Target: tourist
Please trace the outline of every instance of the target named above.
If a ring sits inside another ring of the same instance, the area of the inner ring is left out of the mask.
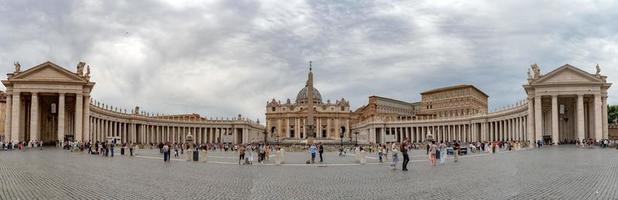
[[[377,151],[379,162],[382,163],[383,163],[383,157],[382,159],[383,155],[383,149],[381,145],[378,145],[378,153]]]
[[[240,146],[238,152],[239,150],[239,165],[241,165],[241,162],[244,161],[245,157],[245,147],[242,145]]]
[[[179,154],[178,147],[179,149],[179,145],[177,144],[175,144],[174,147],[174,154],[175,158],[178,158]]]
[[[447,148],[446,144],[443,142],[441,142],[439,146],[440,150],[440,163],[441,165],[445,164],[447,152],[446,148]]]
[[[250,164],[251,166],[254,159],[254,154],[253,149],[254,151],[254,147],[253,145],[249,145],[246,151],[248,151],[248,158],[247,158],[249,166]],[[218,149],[221,150],[221,148]]]
[[[436,165],[436,161],[438,154],[438,150],[436,144],[435,146],[435,141],[432,141],[430,145],[429,152],[429,158],[432,166],[434,166]]]
[[[126,143],[122,143],[121,148],[121,154],[123,157],[125,153],[125,149],[127,144]]]
[[[114,149],[116,144],[116,140],[114,139],[113,138],[111,144],[110,142],[110,147],[109,147],[110,149],[111,157],[114,157]]]
[[[458,159],[461,146],[460,145],[458,141],[455,141],[454,146],[454,162],[458,162]]]
[[[407,139],[404,139],[404,142],[401,144],[400,149],[400,150],[402,154],[403,160],[402,167],[402,171],[408,171],[407,167],[408,161],[409,163],[408,146],[409,144]]]
[[[131,143],[129,143],[129,148],[130,156],[131,156],[135,155],[133,153],[134,149],[134,145],[131,141]]]
[[[311,162],[311,164],[315,163],[315,159],[317,151],[317,148],[315,144],[311,144],[311,146],[309,148],[309,152],[311,156],[310,164]]]
[[[399,160],[398,152],[397,148],[393,148],[392,151],[392,159],[391,164],[390,164],[393,170],[395,170]],[[395,144],[394,142],[393,144]]]
[[[169,162],[169,146],[166,142],[165,146],[164,144],[161,149],[163,153],[164,158],[164,162]]]
[[[321,164],[323,162],[323,158],[324,148],[321,142],[318,144],[318,150],[320,161]]]

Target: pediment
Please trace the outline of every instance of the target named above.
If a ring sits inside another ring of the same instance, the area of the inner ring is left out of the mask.
[[[604,81],[594,75],[572,66],[567,64],[547,74],[536,80],[531,83],[532,85],[545,84],[559,84],[580,83],[603,83]]]
[[[75,73],[69,71],[49,61],[31,68],[25,71],[21,72],[10,78],[11,81],[43,81],[66,82],[87,82],[89,81],[79,76]]]

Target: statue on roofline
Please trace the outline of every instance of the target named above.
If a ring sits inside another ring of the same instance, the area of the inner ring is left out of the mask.
[[[86,62],[79,62],[77,66],[77,74],[80,76],[84,75],[83,74],[85,63]]]
[[[19,62],[15,62],[14,64],[15,68],[15,73],[19,73],[20,71],[21,66]]]
[[[599,65],[597,63],[596,68],[596,74],[594,75],[600,75],[601,70]]]

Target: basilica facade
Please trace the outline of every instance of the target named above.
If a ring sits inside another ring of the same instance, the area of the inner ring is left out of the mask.
[[[308,77],[307,83],[298,93],[295,100],[293,102],[289,99],[282,103],[274,98],[266,104],[266,124],[268,136],[268,140],[283,143],[288,143],[292,144],[305,142],[309,137],[309,119],[313,118],[312,122],[315,128],[315,139],[320,142],[327,143],[337,143],[343,140],[347,141],[351,138],[350,129],[350,125],[352,118],[352,114],[349,102],[343,98],[334,102],[328,100],[324,101],[318,89],[313,86],[313,74],[310,69]],[[313,92],[308,92],[310,87]],[[313,109],[312,113],[309,109]]]

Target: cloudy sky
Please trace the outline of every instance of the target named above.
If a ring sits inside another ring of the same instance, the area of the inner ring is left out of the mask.
[[[490,109],[512,104],[526,97],[522,87],[527,77],[526,72],[530,64],[538,63],[544,73],[567,63],[593,73],[597,62],[610,82],[618,83],[618,4],[612,1],[541,1],[535,0],[489,1],[407,1],[315,0],[311,1],[281,0],[248,1],[242,0],[199,1],[183,0],[163,1],[101,0],[59,1],[0,0],[0,72],[12,72],[14,61],[19,61],[25,69],[48,60],[73,70],[79,61],[86,61],[92,68],[92,80],[96,82],[93,98],[109,104],[129,109],[137,104],[149,112],[174,113],[193,112],[208,116],[225,117],[239,114],[263,120],[266,101],[273,98],[283,101],[289,98],[293,101],[298,91],[304,86],[309,60],[313,61],[317,87],[326,99],[349,99],[354,109],[363,105],[371,94],[408,101],[419,101],[419,92],[432,88],[464,83],[476,85],[490,95]],[[617,85],[610,90],[609,103],[618,104]]]

